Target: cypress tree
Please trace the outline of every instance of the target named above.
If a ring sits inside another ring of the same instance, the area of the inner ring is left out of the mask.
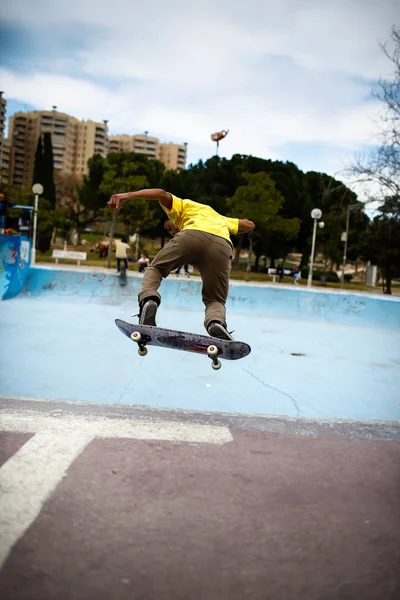
[[[32,184],[33,185],[36,183],[42,183],[43,175],[43,148],[41,135],[39,135],[35,156],[33,177]]]
[[[49,133],[44,133],[43,140],[43,182],[41,182],[44,188],[43,196],[49,201],[52,208],[54,209],[56,204],[56,192],[54,180],[53,152],[51,134]]]

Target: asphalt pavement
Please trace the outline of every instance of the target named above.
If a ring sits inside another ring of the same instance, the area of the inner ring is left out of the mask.
[[[281,418],[162,410],[3,398],[0,403],[0,596],[2,600],[128,600],[323,599],[397,600],[400,596],[400,424]]]

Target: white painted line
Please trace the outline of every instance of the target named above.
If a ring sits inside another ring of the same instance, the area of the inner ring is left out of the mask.
[[[100,417],[96,415],[73,415],[56,411],[47,414],[37,411],[23,410],[15,411],[1,410],[0,415],[0,430],[20,432],[25,433],[46,432],[56,434],[66,434],[70,432],[75,435],[81,434],[86,437],[147,439],[205,443],[214,444],[223,444],[231,442],[233,438],[228,427],[215,425],[194,423],[186,423],[149,418],[143,419],[135,419],[124,417]]]
[[[233,441],[230,431],[227,427],[220,426],[184,423],[151,419],[110,418],[94,416],[65,414],[59,411],[46,414],[36,411],[15,411],[1,410],[0,415],[0,430],[28,433],[35,433],[34,437],[22,446],[0,469],[0,569],[6,559],[12,547],[24,534],[40,513],[42,507],[60,481],[65,476],[67,469],[88,443],[95,438],[128,438],[222,444]]]
[[[0,469],[0,569],[6,559],[12,547],[22,536],[39,514],[43,505],[64,475],[69,466],[93,437],[87,437],[81,432],[74,435],[71,431],[66,435],[42,432],[37,434],[22,446]]]

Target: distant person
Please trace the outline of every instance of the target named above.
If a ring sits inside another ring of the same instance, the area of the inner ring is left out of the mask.
[[[139,324],[156,326],[156,313],[162,298],[158,292],[162,280],[179,267],[188,264],[195,264],[202,278],[202,297],[205,308],[205,327],[209,335],[228,340],[233,339],[227,329],[225,305],[228,293],[233,249],[230,234],[243,234],[255,228],[254,222],[246,219],[230,218],[218,213],[209,206],[187,199],[182,199],[161,189],[145,189],[138,191],[112,195],[107,205],[117,209],[127,201],[139,199],[151,201],[158,201],[168,217],[165,227],[173,237],[160,251],[145,272],[140,293],[138,297],[140,309]]]
[[[190,276],[189,270],[189,266],[190,265],[186,264],[184,266],[184,271],[187,277],[189,278]],[[174,273],[178,276],[180,275],[180,272],[182,267],[179,267]]]
[[[143,273],[148,266],[149,266],[150,262],[148,257],[147,254],[143,253],[142,253],[138,261],[139,268],[138,269],[140,273]]]
[[[105,258],[107,255],[108,249],[108,245],[103,242],[101,242],[99,246],[99,257],[101,258]]]
[[[5,198],[4,194],[0,193],[0,233],[4,234],[6,229],[7,212],[8,208],[13,206],[13,204],[9,203]]]
[[[127,271],[128,269],[128,262],[127,257],[131,250],[126,238],[124,237],[120,240],[116,239],[114,243],[116,247],[117,271],[120,272],[121,268],[121,263],[122,261]]]
[[[294,284],[297,285],[298,285],[301,276],[301,272],[299,267],[295,267],[294,269],[293,267],[292,273],[294,280]]]
[[[284,271],[283,266],[280,262],[276,270],[276,274],[278,275],[279,279],[279,283],[281,283],[284,276]]]

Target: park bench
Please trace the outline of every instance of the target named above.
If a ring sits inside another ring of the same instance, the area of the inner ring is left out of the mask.
[[[52,254],[52,258],[54,258],[57,265],[60,258],[61,259],[76,260],[79,267],[81,260],[87,260],[87,252],[81,252],[62,250],[53,250]]]

